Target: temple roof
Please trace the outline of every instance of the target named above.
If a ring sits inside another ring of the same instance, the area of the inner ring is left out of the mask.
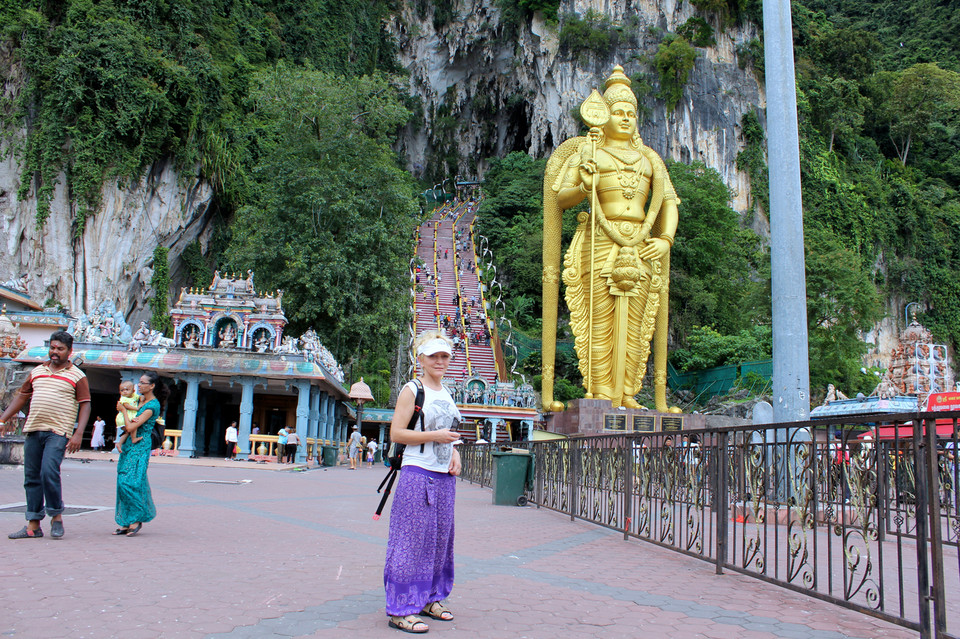
[[[318,364],[303,360],[299,357],[241,351],[175,349],[165,352],[145,349],[141,352],[131,352],[126,350],[89,347],[79,344],[73,351],[72,358],[81,357],[85,368],[152,370],[168,374],[196,373],[223,376],[258,377],[269,379],[323,381],[334,388],[343,400],[347,398],[346,391],[337,379]],[[47,347],[34,347],[22,352],[15,360],[19,362],[36,364],[47,360],[48,353]]]

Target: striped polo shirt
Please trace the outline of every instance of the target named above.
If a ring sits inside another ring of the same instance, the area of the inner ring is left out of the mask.
[[[83,371],[71,363],[57,371],[53,371],[47,362],[36,367],[31,373],[20,389],[20,394],[30,398],[28,417],[23,429],[24,433],[35,431],[52,431],[67,437],[72,435],[77,417],[80,403],[90,401],[88,381]]]

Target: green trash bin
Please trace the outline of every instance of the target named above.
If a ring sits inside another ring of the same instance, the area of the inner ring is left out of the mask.
[[[322,446],[322,454],[323,466],[328,467],[336,466],[337,458],[338,448],[334,446]]]
[[[524,449],[513,448],[505,450],[495,451],[491,453],[493,457],[493,505],[525,505],[527,501],[524,492],[532,459],[529,451]]]

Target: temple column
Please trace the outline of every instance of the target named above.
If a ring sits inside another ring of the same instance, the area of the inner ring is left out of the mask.
[[[320,438],[327,440],[331,439],[330,434],[330,429],[328,405],[329,405],[330,397],[326,392],[320,390],[320,403],[319,428],[319,434]]]
[[[198,394],[197,425],[196,431],[197,435],[197,441],[195,442],[196,456],[207,453],[206,428],[206,411],[207,399],[206,394],[202,395]]]
[[[313,456],[319,462],[321,457],[320,450],[320,446],[317,440],[320,439],[320,389],[314,386],[310,386],[310,424],[307,428],[307,436],[314,440],[313,447]]]
[[[241,383],[241,393],[240,416],[238,424],[238,452],[236,458],[242,460],[247,460],[251,452],[250,438],[252,423],[254,388],[257,384],[267,387],[267,380],[259,377],[243,377],[237,376],[230,379],[231,388],[235,383]]]
[[[296,432],[298,433],[301,444],[298,448],[296,455],[296,463],[303,463],[306,458],[306,433],[308,429],[310,394],[310,383],[306,380],[301,380],[296,383],[296,387],[298,392],[298,401],[296,413]]]
[[[183,407],[183,417],[181,425],[182,434],[178,451],[178,457],[196,457],[196,434],[198,407],[199,376],[195,374],[187,374],[183,379],[187,384]]]

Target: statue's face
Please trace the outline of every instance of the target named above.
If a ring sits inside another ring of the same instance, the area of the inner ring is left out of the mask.
[[[635,134],[637,126],[637,116],[636,109],[628,102],[617,102],[611,107],[610,118],[604,126],[604,134],[608,139],[621,140],[629,140]]]

